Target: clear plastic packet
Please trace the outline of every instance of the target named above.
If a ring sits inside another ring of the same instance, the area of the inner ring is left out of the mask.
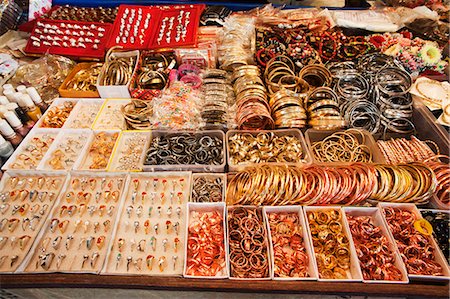
[[[168,89],[166,89],[160,97],[155,98],[152,100],[153,108],[153,114],[150,119],[152,129],[194,130],[203,127],[204,123],[201,116],[202,100],[200,91],[194,89],[185,83],[178,81],[173,81]]]
[[[221,44],[219,47],[219,62],[222,69],[228,70],[232,70],[237,66],[249,64],[254,64],[253,55],[254,51],[255,29],[255,18],[249,17],[246,15],[233,15],[225,21],[221,37]]]
[[[58,89],[71,70],[75,65],[75,61],[62,56],[48,54],[40,58],[39,58],[28,64],[23,65],[18,68],[15,74],[11,79],[11,83],[14,85],[20,85],[22,84],[28,87],[32,86],[36,88],[44,101],[49,104],[59,95]]]

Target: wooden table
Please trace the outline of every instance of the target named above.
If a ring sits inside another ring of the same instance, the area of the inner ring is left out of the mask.
[[[217,291],[252,292],[291,293],[330,294],[368,296],[390,296],[440,298],[449,298],[449,285],[444,283],[424,282],[415,282],[407,284],[377,284],[314,282],[292,281],[248,281],[226,280],[190,279],[175,277],[126,276],[117,276],[82,274],[16,274],[12,275],[0,275],[0,288],[55,288],[59,287],[78,288],[112,288],[135,289],[194,290]]]

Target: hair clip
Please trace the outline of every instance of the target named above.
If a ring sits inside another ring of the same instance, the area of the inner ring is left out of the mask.
[[[65,245],[66,250],[69,250],[70,248],[71,243],[74,238],[72,235],[69,235],[66,240]]]
[[[91,258],[91,263],[90,261],[91,267],[92,268],[94,268],[97,260],[98,260],[99,256],[100,256],[98,252],[94,252]]]
[[[165,256],[161,256],[158,261],[158,265],[160,272],[163,272],[166,265],[165,266],[166,262],[166,258]]]
[[[0,250],[4,249],[3,248],[6,244],[8,240],[8,237],[2,236],[0,238]]]
[[[52,247],[56,250],[58,250],[60,246],[62,238],[61,236],[57,236],[52,242]]]
[[[168,239],[166,237],[164,240],[163,238],[162,244],[164,252],[168,251],[167,250]]]
[[[51,220],[50,229],[51,232],[54,233],[56,229],[56,228],[59,224],[59,219],[54,218],[54,219]],[[0,227],[0,233],[2,230]],[[1,224],[0,226],[1,227]]]
[[[137,248],[137,250],[142,252],[145,251],[145,247],[146,243],[145,239],[141,239],[143,240],[139,241]]]
[[[121,260],[122,256],[123,255],[119,252],[116,257],[116,270],[117,270]]]
[[[139,258],[135,260],[134,263],[135,268],[139,271],[141,271],[142,259],[143,258]]]
[[[83,259],[82,263],[81,268],[84,268],[85,262],[89,259],[89,255],[85,254],[83,257]]]
[[[56,264],[57,269],[59,269],[63,261],[66,257],[66,255],[64,254],[59,254],[58,257]]]
[[[94,222],[94,233],[97,233],[98,230],[100,225],[99,222]]]
[[[136,234],[138,230],[140,225],[139,221],[134,221],[134,228]]]
[[[39,261],[38,261],[40,266],[45,270],[47,270],[49,269],[52,262],[55,256],[55,254],[53,253],[48,253],[44,255],[39,256]]]
[[[178,257],[179,256],[174,256],[172,257],[173,263],[173,270],[175,271],[177,263]]]
[[[89,250],[91,250],[93,244],[92,244],[95,239],[96,238],[91,236],[87,238],[86,241],[86,248]]]
[[[133,258],[130,256],[128,256],[127,259],[127,273],[129,271],[129,267],[131,262],[132,262]]]
[[[151,246],[153,251],[157,250],[156,249],[156,244],[157,240],[155,236],[152,236],[150,239],[150,246]]]
[[[146,258],[146,263],[147,267],[151,272],[153,267],[154,256],[152,255],[148,255]]]
[[[174,240],[174,252],[176,253],[178,250],[179,245],[180,241],[179,238],[175,237]]]

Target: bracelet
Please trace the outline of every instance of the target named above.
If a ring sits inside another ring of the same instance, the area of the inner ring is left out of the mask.
[[[448,156],[442,155],[437,155],[424,160],[425,164],[432,169],[437,181],[436,184],[436,188],[434,192],[438,202],[447,207],[449,207],[450,203],[449,194],[450,196],[450,179],[449,175],[450,171],[450,167],[448,163],[444,163],[438,159],[444,159],[448,162],[450,159]]]
[[[146,101],[137,99],[132,99],[131,102],[121,107],[121,112],[125,119],[127,123],[128,127],[137,130],[144,130],[151,129],[151,124],[150,119],[153,113],[153,108],[150,101]]]
[[[430,158],[440,154],[437,144],[429,140],[423,141],[412,135],[410,140],[403,138],[392,139],[387,141],[379,140],[376,142],[387,163],[390,164],[397,164],[413,162],[422,162]],[[428,146],[428,143],[433,145],[434,151]]]

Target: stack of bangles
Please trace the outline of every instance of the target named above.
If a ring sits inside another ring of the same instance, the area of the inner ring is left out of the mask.
[[[236,96],[236,104],[237,108],[236,117],[237,123],[240,129],[273,129],[274,125],[274,122],[272,118],[264,84],[260,77],[258,66],[248,65],[235,68],[232,77],[232,81],[234,85],[234,89]]]
[[[202,87],[204,94],[204,102],[202,106],[201,116],[205,123],[206,128],[223,128],[227,126],[227,119],[229,107],[228,105],[229,99],[233,99],[234,95],[233,89],[227,79],[227,74],[225,71],[217,69],[209,69],[203,73],[203,78]]]
[[[314,211],[307,211],[307,218],[309,223],[309,227],[317,265],[319,273],[319,278],[326,279],[346,279],[351,278],[350,271],[351,264],[349,239],[344,230],[342,220],[341,210],[327,210],[321,209]]]
[[[131,129],[140,130],[147,130],[151,128],[151,124],[150,119],[153,114],[153,108],[150,101],[146,101],[138,99],[133,99],[128,103],[121,107],[121,112],[127,124]]]
[[[393,245],[383,233],[381,227],[375,225],[373,216],[354,216],[346,214],[351,233],[362,271],[363,279],[368,280],[385,280],[400,281],[404,278],[400,269],[395,265],[396,261],[395,252],[391,249]]]
[[[439,155],[430,158],[424,161],[427,166],[432,169],[436,177],[437,182],[436,183],[436,188],[434,194],[437,201],[443,205],[448,209],[450,208],[450,166],[448,163],[450,159],[448,156],[443,155]],[[438,159],[444,159],[448,162],[443,162]]]
[[[223,217],[218,211],[204,212],[191,211],[190,216],[190,222],[188,228],[187,250],[186,275],[199,276],[223,276],[226,271],[225,246],[223,221]]]
[[[409,275],[422,275],[443,276],[443,268],[448,266],[439,264],[436,260],[436,249],[433,245],[431,240],[432,228],[430,224],[424,219],[419,219],[414,212],[400,208],[384,207],[383,212],[404,262]]]
[[[430,140],[422,141],[412,135],[410,140],[403,138],[392,139],[387,141],[379,140],[378,139],[377,144],[385,159],[387,164],[395,164],[413,162],[422,162],[436,155],[439,155],[439,148],[436,143]],[[433,145],[434,151],[429,147],[428,143]]]
[[[305,127],[307,119],[306,111],[303,104],[306,98],[307,94],[305,93],[296,93],[290,90],[282,89],[275,93],[270,97],[269,104],[272,111],[272,115],[275,124],[275,128],[301,128]]]
[[[331,134],[321,141],[313,142],[311,147],[315,160],[322,162],[361,162],[368,163],[372,162],[372,154],[368,146],[364,144],[365,142],[365,135],[362,131],[355,129],[348,129],[348,130]]]
[[[252,207],[228,207],[228,214],[229,253],[230,265],[230,277],[241,278],[266,278],[270,277],[269,268],[269,258],[267,234],[261,209]]]
[[[116,47],[112,47],[106,55],[104,64],[101,76],[100,85],[104,86],[117,85],[126,85],[130,82],[133,72],[136,61],[134,56],[126,57],[121,57],[117,55],[113,52]]]
[[[327,130],[338,129],[346,126],[346,122],[341,115],[341,111],[339,107],[338,96],[331,88],[327,87],[319,87],[310,92],[306,100],[306,105],[309,117],[309,121],[308,123],[312,128],[322,130]]]
[[[227,184],[226,202],[230,205],[320,205],[335,204],[344,205],[357,205],[368,199],[390,202],[425,204],[432,195],[436,187],[436,177],[432,169],[421,163],[403,164],[394,166],[381,164],[373,165],[355,163],[350,165],[333,167],[313,166],[302,168],[265,165],[256,167],[248,167],[244,170],[237,173]]]
[[[413,132],[415,128],[412,122],[413,110],[411,95],[408,93],[412,84],[412,78],[407,72],[397,67],[384,67],[375,75],[374,80],[377,92],[376,101],[381,113],[381,122],[386,129],[395,133],[406,134]]]
[[[275,277],[308,277],[309,275],[308,269],[309,261],[305,246],[305,241],[302,234],[302,229],[298,212],[270,212],[267,213],[271,236],[273,249],[274,269],[273,269]]]
[[[329,70],[322,64],[314,64],[303,67],[299,73],[299,77],[307,82],[312,89],[322,87],[327,87],[331,86],[332,81],[333,77]]]
[[[352,73],[346,70],[343,74],[339,76],[334,88],[339,97],[340,108],[345,119],[348,123],[349,127],[366,129],[368,131],[372,133],[376,133],[379,131],[381,122],[380,117],[380,111],[373,101],[371,89],[369,82],[363,75],[355,72]]]
[[[293,62],[287,57],[283,55],[279,55],[271,59],[267,64],[264,73],[264,79],[267,86],[269,94],[271,95],[282,89],[287,89],[298,93],[303,92],[307,92],[309,88],[308,83],[295,75],[295,66]]]
[[[170,57],[170,55],[166,53],[144,53],[139,70],[136,82],[138,88],[143,89],[158,90],[162,90],[166,85],[168,81],[168,74],[173,67],[175,66],[174,59]]]

